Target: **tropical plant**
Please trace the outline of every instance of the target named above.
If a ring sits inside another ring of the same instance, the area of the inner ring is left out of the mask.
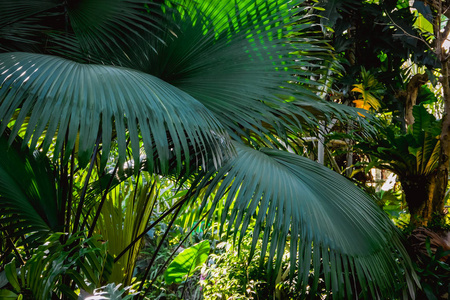
[[[375,111],[380,108],[380,104],[379,99],[382,98],[382,94],[384,91],[383,86],[375,79],[374,75],[362,68],[361,73],[361,83],[358,84],[354,84],[354,89],[353,87],[352,92],[360,93],[362,98],[357,100],[353,101],[357,107],[359,107],[368,110],[372,107]]]
[[[422,282],[423,289],[420,293],[420,297],[424,299],[443,299],[447,298],[450,291],[450,236],[448,233],[448,224],[447,226],[447,232],[443,232],[439,234],[427,228],[419,227],[412,232],[408,238],[410,242],[415,258],[415,268]]]
[[[243,240],[245,241],[240,248],[240,254],[237,250],[230,242],[222,242],[218,243],[210,256],[208,264],[202,267],[202,273],[203,277],[200,283],[203,290],[203,295],[205,299],[218,299],[222,298],[227,299],[261,299],[273,293],[266,282],[267,278],[264,269],[258,266],[260,259],[259,253],[255,253],[250,262],[247,258],[251,247],[251,236],[248,234]]]
[[[353,88],[357,76],[362,67],[369,71],[382,86],[384,90],[381,108],[378,112],[388,114],[394,123],[406,132],[406,125],[414,124],[413,107],[420,102],[419,95],[423,90],[423,84],[429,83],[440,87],[438,98],[441,105],[440,115],[443,121],[441,127],[440,143],[444,145],[440,150],[437,170],[429,178],[433,183],[433,201],[424,196],[416,206],[431,207],[425,210],[420,209],[414,211],[417,220],[416,225],[425,225],[435,217],[441,218],[444,214],[448,176],[448,146],[447,133],[448,113],[443,113],[447,107],[450,92],[447,88],[449,50],[446,41],[450,27],[449,16],[449,4],[444,1],[431,1],[421,0],[371,1],[339,0],[335,1],[319,0],[317,5],[325,11],[321,20],[323,31],[330,32],[335,53],[340,60],[343,67],[341,76],[335,81],[333,97],[347,103],[352,94],[347,91],[352,90],[362,94],[365,90],[360,87]],[[359,99],[355,102],[359,106],[367,105],[367,100],[362,103]],[[327,30],[330,26],[334,31]]]
[[[95,239],[84,239],[82,233],[77,233],[68,238],[65,244],[60,243],[61,233],[56,233],[48,237],[43,244],[32,250],[31,257],[27,260],[25,264],[16,268],[16,261],[13,260],[6,265],[4,271],[12,290],[25,299],[48,299],[54,296],[60,296],[64,295],[71,299],[77,299],[77,296],[68,283],[63,277],[68,277],[75,282],[78,288],[89,293],[101,282],[107,281],[111,274],[112,262],[112,258],[107,254],[106,247],[97,247],[95,244]],[[74,243],[81,238],[84,242],[83,247]]]
[[[318,42],[302,32],[310,29],[309,7],[286,0],[208,1],[65,1],[20,0],[0,2],[0,52],[0,127],[3,159],[0,163],[1,226],[10,242],[2,259],[5,264],[17,248],[31,249],[55,232],[75,233],[82,230],[88,239],[99,226],[97,221],[110,190],[131,173],[147,172],[170,176],[190,186],[190,191],[132,241],[133,245],[164,216],[171,218],[136,291],[144,297],[153,284],[145,281],[165,238],[185,205],[198,196],[202,197],[204,209],[211,201],[210,216],[222,198],[226,198],[222,220],[231,212],[228,230],[240,231],[239,246],[252,218],[255,222],[250,254],[251,260],[261,232],[261,257],[269,256],[268,273],[272,280],[281,265],[286,240],[290,238],[290,277],[297,271],[299,291],[305,296],[311,263],[316,274],[322,273],[327,291],[337,298],[353,298],[361,287],[363,297],[383,297],[391,295],[393,284],[400,278],[407,282],[410,295],[414,296],[414,273],[398,232],[389,220],[370,198],[345,178],[314,162],[286,150],[303,126],[316,125],[318,118],[347,118],[346,112],[363,122],[353,110],[323,101],[316,96],[310,70],[317,69],[316,58],[326,54]],[[103,287],[105,283],[90,275],[91,289]],[[311,293],[318,287],[318,274],[309,288]],[[63,282],[75,280],[67,276]]]
[[[374,167],[388,170],[398,175],[402,186],[411,216],[412,223],[417,225],[422,221],[415,216],[421,216],[431,219],[434,212],[431,205],[426,204],[432,202],[433,196],[434,177],[438,164],[440,148],[440,143],[439,139],[441,122],[436,120],[434,116],[427,112],[426,108],[421,105],[418,105],[413,108],[414,124],[410,126],[406,134],[392,124],[386,127],[380,127],[378,135],[372,139],[359,139],[357,146],[363,153],[370,156],[373,160],[367,165],[366,170]]]

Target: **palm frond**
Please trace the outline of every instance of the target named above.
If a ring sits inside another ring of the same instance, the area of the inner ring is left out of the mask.
[[[26,117],[30,116],[24,138],[25,143],[31,142],[30,148],[34,148],[44,131],[43,152],[47,151],[54,138],[56,137],[55,158],[60,151],[67,134],[67,152],[71,152],[78,141],[78,157],[82,166],[86,164],[91,156],[97,139],[101,136],[103,163],[107,159],[114,129],[117,136],[119,159],[122,163],[126,156],[126,139],[129,137],[135,163],[139,163],[141,139],[147,156],[149,169],[153,171],[155,162],[163,173],[168,172],[170,157],[176,157],[178,171],[185,161],[189,161],[192,148],[201,155],[202,160],[213,159],[219,164],[227,147],[227,139],[219,122],[203,105],[184,92],[153,76],[132,70],[123,68],[98,65],[86,65],[51,56],[25,53],[0,54],[0,110],[1,132],[6,128],[16,110],[20,108],[10,139],[15,137]]]
[[[158,197],[159,191],[157,178],[146,177],[145,181],[140,178],[136,178],[137,182],[134,189],[131,179],[126,183],[113,189],[108,195],[105,204],[102,209],[101,217],[97,225],[97,230],[108,243],[108,249],[110,254],[115,257],[143,232],[147,225],[153,210],[154,204]],[[115,282],[123,283],[125,286],[129,286],[133,278],[133,271],[136,265],[136,261],[144,241],[142,238],[124,255],[115,263],[112,270],[111,279]]]
[[[59,49],[64,48],[64,52],[59,51],[62,56],[68,58],[73,58],[72,53],[76,53],[75,57],[85,62],[95,59],[110,64],[116,53],[121,53],[125,43],[135,48],[144,42],[147,48],[152,48],[145,42],[147,35],[157,39],[166,21],[159,4],[154,2],[142,0],[95,0],[83,1],[71,0],[67,1],[57,0],[5,0],[0,3],[0,41],[4,42],[0,47],[4,51],[22,51],[44,53],[58,53]]]
[[[321,47],[301,42],[295,43],[285,35],[290,31],[303,30],[307,25],[293,23],[294,15],[300,10],[296,8],[290,9],[290,1],[272,1],[241,1],[231,4],[226,1],[179,1],[178,5],[169,9],[173,20],[167,22],[166,35],[161,36],[161,40],[153,39],[153,46],[157,52],[156,56],[148,50],[144,52],[131,48],[124,50],[123,57],[118,64],[152,74],[180,88],[205,105],[236,138],[240,135],[248,136],[250,131],[268,133],[269,131],[264,124],[268,124],[282,135],[285,126],[296,124],[300,127],[299,120],[307,122],[314,116],[292,105],[290,98],[312,104],[321,100],[305,85],[299,85],[300,77],[304,78],[310,75],[307,71],[293,68],[300,66],[306,67],[314,64],[313,58],[290,53],[300,49],[306,52]],[[309,80],[309,85],[315,84]],[[144,45],[138,49],[145,49]],[[290,117],[284,116],[286,112]]]
[[[58,7],[58,3],[50,0],[20,0],[16,1],[0,1],[0,51],[39,51],[39,45],[43,37],[42,32],[52,29],[45,22],[45,17],[48,17],[49,12]],[[57,23],[55,19],[53,21]]]
[[[73,1],[68,1],[67,10],[70,24],[82,48],[88,53],[103,57],[107,61],[109,56],[114,56],[116,52],[120,52],[124,44],[124,39],[129,46],[136,47],[146,40],[144,40],[145,34],[158,38],[158,34],[162,32],[164,16],[158,4],[150,1],[140,0],[103,0]]]
[[[59,200],[53,170],[47,157],[40,152],[36,151],[34,153],[27,148],[21,149],[21,142],[15,139],[10,147],[8,144],[8,137],[4,133],[0,138],[0,187],[0,225],[12,235],[15,229],[20,229],[18,236],[29,233],[35,233],[27,239],[30,240],[45,237],[49,232],[62,230],[63,222],[61,215]]]
[[[332,290],[333,298],[356,298],[355,284],[361,287],[364,294],[367,290],[375,298],[380,295],[388,296],[393,292],[395,282],[404,278],[413,286],[410,260],[402,244],[398,231],[387,217],[365,193],[345,178],[323,166],[306,158],[288,152],[265,148],[259,151],[234,142],[237,155],[221,168],[215,176],[204,197],[204,206],[208,196],[215,192],[214,206],[224,197],[228,198],[222,210],[222,224],[224,224],[226,215],[231,212],[228,230],[235,228],[234,238],[240,232],[239,244],[247,229],[251,220],[255,220],[252,245],[253,254],[259,237],[263,233],[261,256],[269,255],[269,262],[274,262],[274,270],[279,270],[288,237],[289,242],[291,275],[298,271],[298,284],[304,291],[309,284],[311,294],[315,292],[321,271],[328,291]],[[314,272],[314,284],[307,283],[311,266]],[[397,254],[401,260],[395,259]]]

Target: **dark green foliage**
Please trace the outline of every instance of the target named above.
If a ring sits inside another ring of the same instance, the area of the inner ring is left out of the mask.
[[[10,147],[8,141],[10,137],[9,132],[0,137],[0,176],[0,213],[2,216],[2,230],[10,237],[23,235],[27,235],[27,242],[43,240],[51,233],[63,230],[64,220],[60,217],[63,216],[61,210],[61,202],[58,194],[55,170],[45,155],[41,152],[37,151],[33,152],[27,147],[22,147],[22,141],[18,138],[12,141],[12,145]]]
[[[374,167],[390,170],[401,177],[412,176],[426,176],[432,173],[436,168],[439,157],[440,141],[439,143],[440,126],[440,122],[422,106],[418,105],[413,108],[413,114],[415,118],[415,122],[405,135],[401,130],[393,125],[386,127],[380,127],[378,131],[378,135],[370,139],[358,139],[358,143],[355,147],[362,150],[364,154],[374,157],[367,169]]]

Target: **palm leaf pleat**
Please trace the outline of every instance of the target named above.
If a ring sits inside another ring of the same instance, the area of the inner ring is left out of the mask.
[[[240,1],[232,5],[225,1],[181,1],[180,5],[171,9],[173,20],[168,25],[166,35],[160,39],[149,37],[158,54],[152,55],[149,50],[143,53],[137,52],[132,48],[124,49],[124,55],[116,64],[140,70],[154,75],[183,90],[204,104],[224,125],[235,139],[246,136],[251,132],[266,134],[270,131],[269,127],[282,137],[287,126],[301,127],[300,120],[305,123],[315,120],[314,115],[301,108],[301,104],[309,107],[319,103],[322,110],[331,113],[335,113],[312,92],[299,86],[298,82],[307,78],[309,74],[304,71],[301,76],[295,76],[294,67],[303,67],[316,66],[314,59],[291,54],[296,48],[296,37],[291,38],[287,37],[288,32],[307,28],[304,24],[295,24],[291,19],[297,13],[303,13],[300,8],[291,10],[285,9],[288,1],[261,1],[260,5],[255,5],[255,1]],[[303,42],[298,45],[305,52],[319,50],[319,46],[307,45]]]

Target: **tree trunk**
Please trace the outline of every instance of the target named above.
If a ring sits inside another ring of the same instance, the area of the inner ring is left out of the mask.
[[[447,189],[449,168],[450,144],[450,97],[449,74],[449,66],[447,61],[442,62],[442,76],[441,81],[444,93],[444,110],[442,128],[440,139],[441,148],[440,153],[439,162],[435,172],[428,176],[407,176],[401,181],[411,216],[411,223],[415,226],[427,226],[433,220],[439,221],[443,214],[445,202],[445,194]]]
[[[414,119],[413,114],[412,115],[414,105],[416,105],[416,102],[420,87],[428,81],[428,76],[425,72],[425,74],[417,74],[412,77],[407,86],[405,106],[405,120],[407,125],[410,125],[414,123]]]
[[[434,192],[436,184],[436,177],[434,173],[428,176],[407,176],[401,180],[402,187],[409,210],[411,216],[410,223],[416,227],[426,226],[429,220],[431,220],[433,213],[435,210],[433,199]]]
[[[444,112],[442,122],[442,129],[440,137],[441,150],[435,178],[435,186],[432,204],[438,218],[442,216],[444,209],[446,188],[447,190],[449,167],[450,143],[450,97],[449,74],[449,65],[447,60],[442,61],[442,75],[441,82],[443,87],[444,101]]]

